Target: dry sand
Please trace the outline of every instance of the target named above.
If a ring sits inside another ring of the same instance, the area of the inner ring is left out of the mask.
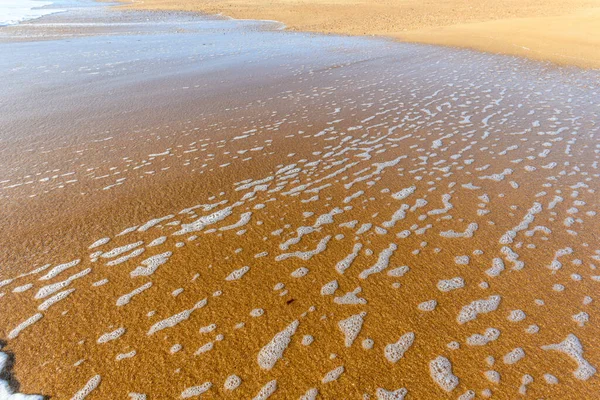
[[[292,30],[357,35],[382,35],[415,42],[463,47],[496,53],[524,56],[540,60],[547,60],[560,64],[591,68],[600,68],[600,0],[497,0],[451,0],[431,1],[409,0],[377,0],[373,1],[339,0],[148,0],[141,1],[134,0],[132,8],[199,11],[214,14],[219,13],[236,18],[273,20],[282,21]]]

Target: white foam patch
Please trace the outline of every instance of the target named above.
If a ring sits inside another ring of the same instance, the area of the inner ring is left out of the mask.
[[[459,324],[463,324],[472,320],[476,319],[479,314],[484,313],[488,313],[496,310],[500,304],[501,298],[499,295],[493,295],[486,299],[476,300],[462,308],[457,317],[457,321]]]
[[[152,287],[153,283],[149,282],[145,284],[133,290],[133,291],[122,296],[117,299],[116,304],[118,306],[123,306],[129,304],[129,303],[133,297]]]
[[[191,309],[185,310],[179,313],[158,322],[151,327],[147,333],[147,335],[152,335],[157,332],[167,328],[171,328],[188,319],[195,310],[202,308],[207,304],[207,299],[203,299],[194,305]]]
[[[212,383],[210,382],[204,382],[202,385],[190,387],[185,389],[181,394],[181,398],[188,398],[197,397],[208,391],[212,387]]]
[[[402,200],[408,197],[413,194],[416,190],[416,186],[412,186],[403,189],[391,195],[396,200]]]
[[[422,311],[429,312],[434,311],[437,306],[437,301],[435,300],[430,300],[423,302],[418,305],[417,308]]]
[[[141,262],[145,266],[139,266],[130,273],[130,277],[147,276],[152,275],[158,268],[160,266],[166,263],[172,255],[173,253],[169,251],[152,256]]]
[[[72,400],[83,400],[97,388],[101,382],[101,377],[100,375],[96,375],[90,379],[81,390],[76,393],[71,399]]]
[[[169,215],[161,218],[156,218],[149,221],[144,224],[137,229],[138,232],[144,232],[157,225],[160,223],[173,218],[175,216],[173,215]]]
[[[340,366],[328,372],[322,379],[322,383],[324,384],[329,383],[335,381],[345,372],[345,368],[344,366]]]
[[[101,257],[106,258],[113,258],[132,250],[142,245],[144,241],[137,241],[139,242],[132,243],[115,248],[114,248],[109,251],[102,254]]]
[[[406,216],[406,212],[409,208],[409,204],[402,204],[394,213],[389,220],[383,222],[382,225],[385,228],[389,229],[394,227],[398,221],[404,220]]]
[[[166,236],[161,236],[151,241],[147,246],[148,247],[152,247],[164,244],[166,242],[167,238]]]
[[[81,260],[79,258],[68,263],[61,264],[56,266],[52,269],[44,276],[39,279],[40,280],[48,280],[53,278],[62,272],[79,264]]]
[[[38,311],[45,311],[50,307],[56,303],[62,300],[68,296],[73,292],[76,290],[73,287],[72,289],[68,289],[64,291],[60,292],[41,303],[38,307]]]
[[[228,391],[232,391],[236,389],[241,385],[242,381],[240,377],[234,374],[228,376],[225,381],[224,384],[224,389]]]
[[[39,313],[37,313],[24,321],[12,330],[9,333],[7,337],[12,340],[19,336],[19,335],[23,330],[39,321],[43,316],[43,314]]]
[[[398,341],[394,343],[386,345],[384,350],[384,354],[387,360],[392,363],[395,363],[399,361],[413,344],[414,343],[415,335],[413,332],[408,332],[400,337]]]
[[[189,224],[182,224],[181,229],[172,234],[175,235],[181,235],[186,234],[192,232],[200,231],[207,226],[214,224],[223,220],[232,214],[232,207],[227,207],[206,216],[202,216],[195,221]]]
[[[244,266],[240,268],[231,272],[225,279],[227,281],[232,281],[241,279],[250,269],[250,267],[248,266]]]
[[[472,238],[479,227],[477,223],[470,223],[467,227],[464,232],[457,232],[453,230],[446,231],[440,232],[440,236],[444,237],[445,238]]]
[[[338,288],[340,286],[339,285],[336,279],[332,281],[327,283],[322,286],[321,291],[321,295],[324,296],[333,295]]]
[[[133,350],[127,353],[122,353],[118,354],[115,358],[117,361],[121,361],[127,359],[133,358],[137,353],[137,351],[135,350]]]
[[[100,344],[107,343],[107,342],[116,340],[122,336],[125,332],[125,328],[121,327],[120,327],[111,332],[105,333],[100,336],[97,340],[97,343]]]
[[[500,331],[495,328],[487,328],[483,334],[474,334],[466,339],[466,343],[471,346],[481,346],[485,345],[490,342],[498,339],[500,335]]]
[[[128,254],[125,255],[110,261],[105,264],[108,266],[115,266],[123,263],[140,255],[145,252],[145,248],[140,248],[134,250]]]
[[[496,277],[500,275],[502,271],[504,271],[505,268],[504,263],[502,259],[497,257],[492,260],[492,267],[485,271],[488,276],[492,277]]]
[[[516,363],[525,357],[525,353],[523,349],[521,348],[515,348],[503,356],[503,360],[505,364],[511,365]]]
[[[282,331],[276,334],[269,343],[264,346],[260,351],[257,357],[257,361],[260,367],[263,369],[269,370],[273,368],[277,361],[282,357],[299,325],[299,321],[296,320],[291,323]]]
[[[526,315],[524,311],[520,310],[512,310],[507,318],[509,321],[514,322],[518,322],[523,321],[526,317]]]
[[[334,303],[341,305],[350,305],[367,304],[367,300],[363,298],[357,296],[363,289],[359,287],[353,291],[349,292],[342,296],[334,298]]]
[[[582,344],[574,334],[568,334],[565,340],[560,343],[547,345],[540,347],[544,350],[552,350],[561,352],[567,355],[577,363],[578,367],[572,374],[579,380],[587,380],[596,374],[596,368],[589,363],[583,356],[584,352]]]
[[[466,392],[459,396],[457,400],[471,400],[475,399],[476,395],[474,391],[472,390],[467,390]]]
[[[249,223],[251,219],[253,213],[251,212],[245,212],[240,215],[240,217],[239,221],[233,224],[219,228],[220,231],[226,231],[239,228]]]
[[[387,272],[387,275],[391,277],[401,277],[405,275],[406,273],[410,271],[410,268],[407,266],[401,266],[392,269]]]
[[[344,274],[344,273],[352,264],[355,259],[358,255],[360,250],[361,250],[363,245],[360,243],[356,243],[353,248],[352,253],[351,253],[342,260],[341,261],[337,263],[335,268],[338,273],[340,274]]]
[[[300,251],[289,253],[284,253],[276,256],[275,260],[280,261],[295,257],[302,259],[300,260],[308,261],[314,256],[326,250],[327,249],[327,245],[331,238],[331,234],[322,238],[315,250],[305,251],[304,252]]]
[[[500,375],[497,371],[491,370],[484,372],[484,375],[489,382],[496,384],[500,383],[501,376]]]
[[[366,315],[366,312],[361,312],[361,313],[353,315],[346,319],[338,322],[338,326],[344,335],[346,347],[351,347],[353,343],[358,336],[362,328],[363,323],[363,319]]]
[[[408,393],[407,389],[403,388],[398,389],[394,390],[387,390],[383,388],[377,388],[376,393],[377,400],[403,400]]]
[[[90,250],[101,246],[108,243],[111,239],[109,237],[105,237],[98,240],[88,247]]]
[[[440,280],[437,285],[438,290],[442,291],[443,292],[447,292],[462,288],[466,285],[463,278],[459,277],[455,277],[447,280]]]
[[[434,382],[442,389],[447,392],[451,392],[458,386],[459,382],[459,378],[452,373],[452,365],[450,361],[446,358],[442,356],[438,356],[437,358],[431,361],[429,365],[430,371],[430,375]]]
[[[371,267],[362,271],[359,275],[359,279],[367,279],[370,275],[381,272],[387,268],[389,264],[389,261],[394,252],[397,248],[397,244],[391,243],[387,248],[383,250],[380,254],[377,262]]]
[[[316,400],[319,392],[318,393],[318,389],[314,388],[311,388],[307,390],[305,394],[301,396],[299,400]]]
[[[504,245],[511,244],[519,231],[526,230],[529,226],[535,219],[535,215],[541,212],[543,208],[540,203],[534,202],[534,205],[532,206],[519,225],[508,231],[500,238],[499,243]]]
[[[277,389],[277,380],[274,380],[270,381],[262,387],[258,393],[253,399],[254,400],[265,400],[271,396]]]

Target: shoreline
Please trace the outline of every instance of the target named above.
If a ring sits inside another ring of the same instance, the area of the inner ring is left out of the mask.
[[[562,6],[556,6],[552,3],[536,9],[527,2],[520,8],[516,5],[513,10],[507,10],[510,2],[505,1],[485,15],[471,9],[485,4],[486,0],[481,0],[469,8],[457,3],[457,9],[449,8],[448,2],[442,3],[440,9],[429,16],[431,6],[414,4],[410,1],[399,5],[390,0],[381,2],[371,6],[346,0],[330,5],[320,0],[313,0],[301,4],[289,2],[274,5],[264,0],[220,1],[208,1],[192,2],[185,0],[147,0],[143,2],[124,2],[119,8],[152,11],[186,11],[225,16],[240,20],[277,21],[285,25],[286,30],[312,33],[357,36],[377,36],[403,42],[435,45],[473,50],[495,54],[518,56],[538,61],[547,61],[560,66],[572,66],[588,69],[600,69],[600,1],[571,1]],[[510,13],[517,16],[506,18]]]
[[[14,26],[25,22],[30,21],[49,15],[66,11],[60,8],[54,8],[55,3],[54,1],[30,0],[24,4],[12,3],[8,2],[0,7],[0,27]]]

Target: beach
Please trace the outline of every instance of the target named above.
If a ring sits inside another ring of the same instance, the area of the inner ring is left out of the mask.
[[[390,37],[403,41],[467,48],[499,54],[513,55],[565,65],[571,65],[587,68],[600,68],[600,2],[596,0],[541,1],[533,0],[503,0],[499,1],[483,0],[470,1],[460,0],[427,1],[411,0],[385,0],[369,1],[347,0],[328,1],[324,0],[286,0],[282,1],[260,0],[148,0],[140,1],[134,0],[123,7],[135,9],[197,11],[211,14],[221,14],[235,18],[282,21],[291,30],[354,35],[370,35]]]
[[[598,234],[600,72],[473,50],[365,37],[297,32],[287,19],[265,14],[250,17],[277,21],[240,20],[182,11],[131,10],[82,0],[54,5],[68,10],[0,29],[0,99],[0,366],[0,390],[59,399],[222,399],[452,399],[499,398],[592,399],[599,391],[600,333],[596,290],[600,284]]]

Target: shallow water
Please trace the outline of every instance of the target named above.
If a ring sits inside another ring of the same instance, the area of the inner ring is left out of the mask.
[[[65,11],[62,9],[55,7],[53,2],[36,0],[2,0],[0,3],[0,26],[13,25],[24,21],[38,18],[46,15]]]
[[[176,398],[190,396],[245,398],[292,398],[319,393],[322,398],[429,398],[487,397],[592,398],[598,393],[599,338],[595,292],[600,284],[597,210],[599,73],[474,52],[365,39],[284,32],[278,23],[228,20],[181,13],[122,12],[83,2],[69,4],[71,11],[0,30],[0,100],[0,289],[1,337],[15,357],[14,373],[23,393],[44,393],[61,399],[90,392],[89,398]]]

